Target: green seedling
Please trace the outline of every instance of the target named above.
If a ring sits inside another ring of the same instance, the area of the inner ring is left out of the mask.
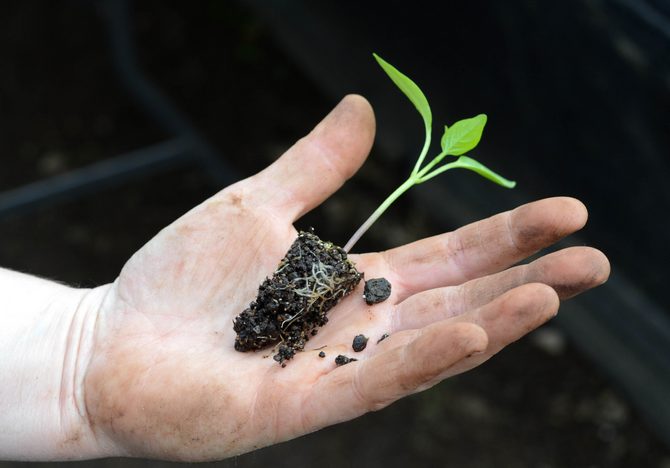
[[[397,198],[414,185],[422,183],[450,169],[459,168],[469,169],[505,187],[511,188],[516,184],[500,176],[465,154],[474,148],[479,142],[487,119],[484,114],[457,122],[450,127],[444,127],[440,153],[424,166],[424,160],[430,148],[432,129],[432,114],[426,98],[416,84],[378,56],[373,55],[381,67],[415,106],[423,118],[426,134],[424,145],[409,178],[388,197],[356,232],[343,249],[331,243],[320,239],[312,232],[300,232],[272,276],[264,280],[259,287],[256,299],[234,319],[233,328],[236,333],[235,349],[239,351],[255,351],[274,345],[279,346],[273,358],[283,366],[299,351],[304,349],[306,343],[328,320],[327,313],[344,297],[353,292],[363,277],[346,254],[368,229]],[[355,360],[344,356],[338,356],[335,362],[339,365]],[[448,156],[454,158],[443,162]]]
[[[465,154],[475,148],[479,142],[487,119],[486,114],[480,114],[474,117],[457,121],[450,127],[444,125],[444,132],[441,139],[441,152],[422,168],[426,156],[430,148],[432,133],[432,113],[426,97],[420,89],[412,80],[376,54],[372,54],[377,62],[396,85],[414,105],[423,119],[425,128],[425,142],[414,167],[408,179],[386,198],[382,203],[354,234],[343,249],[348,253],[362,236],[377,220],[395,200],[413,186],[424,182],[449,170],[459,168],[468,169],[506,188],[513,188],[517,183],[504,178]],[[440,165],[447,156],[457,157],[455,159]]]

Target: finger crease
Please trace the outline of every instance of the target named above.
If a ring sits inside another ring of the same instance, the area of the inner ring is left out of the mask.
[[[467,289],[469,288],[468,283],[466,283],[457,288],[456,294],[457,298],[456,302],[457,306],[455,313],[452,313],[451,316],[460,315],[464,313],[467,307],[468,301],[467,302],[468,293]]]
[[[464,257],[465,249],[463,242],[460,240],[460,236],[457,231],[446,237],[446,240],[444,246],[444,257],[447,264],[451,263],[453,266],[455,271],[460,278],[459,278],[458,282],[464,282],[469,279],[465,273],[465,269],[462,263]],[[457,246],[452,245],[454,240],[458,242]]]
[[[356,365],[351,385],[352,389],[352,393],[356,401],[360,402],[363,408],[367,410],[371,410],[374,406],[366,398],[364,392],[362,388],[361,377],[361,369],[364,365],[362,362],[360,365]]]
[[[407,287],[403,279],[403,275],[404,276],[396,264],[395,256],[389,253],[389,251],[381,252],[381,257],[387,270],[391,271],[392,277],[392,283],[394,286],[395,291],[394,291],[400,301],[403,296],[399,295],[399,292],[405,292],[411,289]]]
[[[399,330],[400,323],[399,318],[399,314],[401,314],[400,306],[394,305],[392,312],[388,320],[388,327],[390,331],[389,333],[393,333]]]
[[[523,251],[518,242],[516,238],[514,226],[512,219],[512,212],[505,213],[506,222],[506,226],[510,243],[513,248],[518,252],[522,252]]]

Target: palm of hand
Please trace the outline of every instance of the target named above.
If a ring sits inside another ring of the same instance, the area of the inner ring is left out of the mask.
[[[466,228],[447,237],[439,236],[384,253],[351,257],[367,277],[385,276],[395,285],[391,299],[370,308],[360,297],[362,285],[330,312],[330,321],[283,370],[265,352],[241,353],[234,350],[233,318],[254,298],[259,283],[273,271],[296,236],[292,221],[326,197],[360,166],[370,145],[373,128],[370,111],[360,98],[349,98],[344,110],[332,114],[310,135],[266,171],[230,187],[191,211],[156,236],[128,262],[106,296],[98,320],[95,350],[86,378],[86,400],[89,417],[100,446],[110,453],[187,460],[217,459],[290,438],[384,407],[402,396],[426,388],[444,378],[478,365],[504,346],[550,318],[557,308],[556,295],[550,287],[538,284],[515,287],[536,281],[565,287],[565,295],[577,293],[603,281],[607,274],[606,261],[595,251],[572,252],[531,266],[491,275],[581,226],[585,212],[568,219],[546,221],[547,206],[531,208],[517,216],[518,236],[498,256],[484,251],[483,237],[498,238],[510,228],[508,213]],[[337,354],[350,354],[352,338],[361,332],[372,339],[364,352],[355,354],[361,361],[337,368],[333,360]],[[556,213],[580,208],[575,201],[552,201]],[[307,175],[324,175],[318,185],[290,169],[299,163]],[[338,132],[359,136],[342,148]],[[523,235],[523,227],[535,228],[535,240]],[[453,265],[440,269],[445,256],[454,260]],[[315,349],[323,346],[328,358],[319,358]],[[474,253],[474,260],[457,260],[463,254]],[[392,333],[389,339],[375,343],[385,332]],[[334,163],[332,153],[344,154]],[[276,178],[284,187],[270,186]]]
[[[147,445],[152,446],[148,455],[191,458],[214,458],[252,448],[237,440],[253,440],[256,445],[264,445],[319,428],[303,413],[304,400],[319,377],[335,369],[333,349],[344,352],[353,337],[352,330],[383,329],[389,315],[386,304],[376,306],[374,315],[357,293],[345,300],[331,315],[331,324],[309,342],[306,350],[327,345],[328,360],[319,359],[316,352],[299,353],[284,370],[268,356],[271,350],[245,354],[234,350],[233,318],[249,304],[260,281],[273,270],[297,234],[290,224],[282,224],[260,209],[249,210],[244,207],[245,196],[234,186],[229,192],[200,206],[162,232],[128,262],[112,290],[114,316],[101,316],[110,334],[100,341],[107,342],[103,375],[92,374],[95,387],[114,399],[97,403],[94,412],[103,411],[108,431],[133,453],[146,454]]]

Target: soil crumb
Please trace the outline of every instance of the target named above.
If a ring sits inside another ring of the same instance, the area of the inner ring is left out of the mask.
[[[384,278],[377,278],[375,279],[371,279],[365,282],[364,294],[364,298],[367,304],[370,305],[382,302],[390,296],[391,292],[391,285],[389,281]]]
[[[379,339],[377,342],[377,344],[384,340],[385,339],[389,337],[389,334],[388,333],[384,333]]]
[[[281,364],[293,357],[295,352],[303,349],[310,336],[316,334],[317,328],[328,322],[327,312],[356,287],[363,275],[359,273],[342,248],[331,243],[323,241],[312,232],[301,231],[274,273],[261,284],[255,301],[251,302],[248,308],[235,318],[233,327],[237,335],[235,341],[235,349],[239,351],[259,350],[281,342],[278,352],[273,358]]]
[[[358,334],[354,339],[352,345],[352,349],[356,352],[360,352],[364,350],[366,348],[369,338],[361,334]]]
[[[344,355],[339,355],[335,358],[335,362],[337,366],[341,366],[357,360],[356,358],[351,358]]]
[[[278,362],[285,368],[285,361],[290,359],[296,354],[296,350],[286,345],[279,345],[278,352],[273,357],[274,360]]]

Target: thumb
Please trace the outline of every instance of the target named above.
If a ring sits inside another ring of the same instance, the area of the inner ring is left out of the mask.
[[[358,170],[365,160],[373,143],[375,131],[375,121],[372,108],[366,99],[358,95],[348,95],[305,137],[301,139],[274,163],[254,177],[260,190],[268,190],[263,198],[283,215],[288,217],[293,221],[320,204],[339,188]]]

